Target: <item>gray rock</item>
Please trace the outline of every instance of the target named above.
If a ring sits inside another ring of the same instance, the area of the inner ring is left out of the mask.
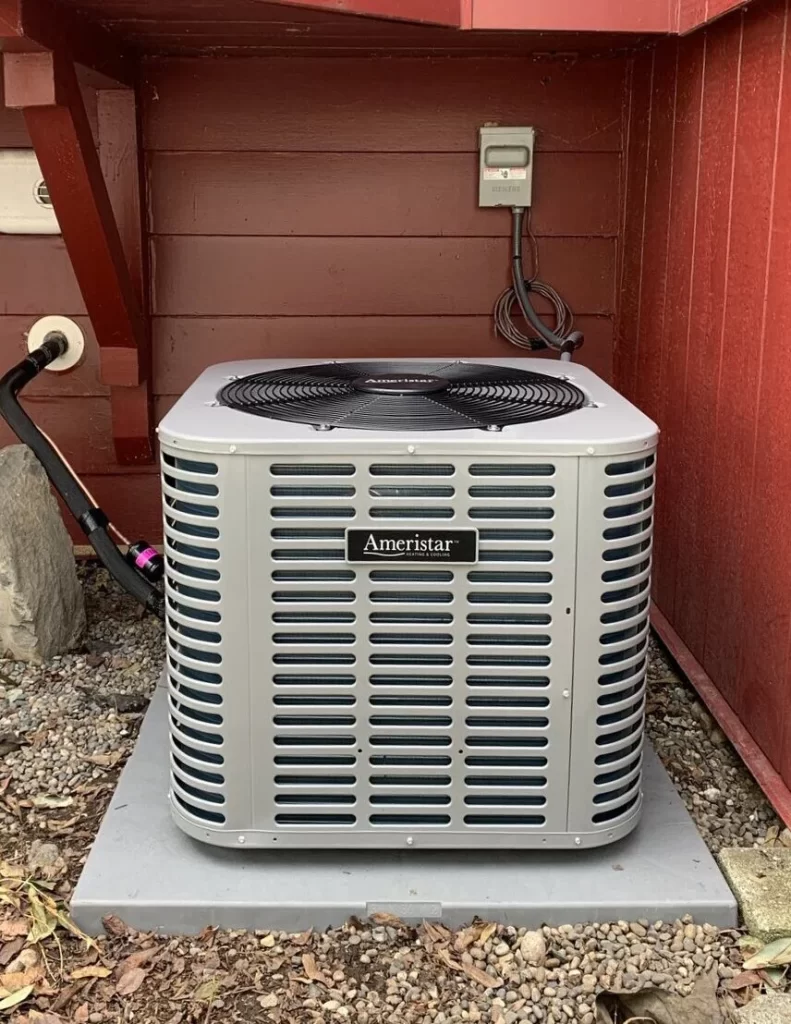
[[[774,994],[763,996],[758,996],[743,1007],[737,1010],[734,1015],[739,1024],[787,1024],[791,1017],[791,995],[785,994]]]
[[[0,652],[7,651],[14,660],[33,662],[42,661],[74,648],[82,637],[86,623],[83,596],[76,574],[72,546],[44,470],[30,449],[19,444],[0,450]]]

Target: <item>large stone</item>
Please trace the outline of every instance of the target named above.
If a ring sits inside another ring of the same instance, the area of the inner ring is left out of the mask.
[[[779,846],[755,848],[728,848],[721,851],[719,858],[722,869],[738,901],[748,933],[765,942],[791,935],[791,849]]]
[[[71,649],[79,642],[85,627],[85,615],[83,595],[76,573],[72,544],[44,470],[30,449],[21,444],[0,450],[0,654],[6,653],[14,659],[28,661],[45,660]]]
[[[791,995],[785,994],[770,994],[756,997],[746,1005],[735,1012],[735,1019],[741,1024],[788,1024],[791,1019]]]

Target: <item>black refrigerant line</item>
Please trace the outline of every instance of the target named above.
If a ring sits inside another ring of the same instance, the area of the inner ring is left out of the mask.
[[[18,438],[32,450],[42,465],[52,484],[80,526],[101,562],[124,589],[156,616],[164,619],[164,596],[152,581],[162,576],[162,558],[145,541],[132,545],[128,556],[124,556],[108,533],[108,518],[102,510],[90,502],[60,455],[23,409],[18,400],[19,393],[43,370],[68,350],[68,340],[61,332],[51,332],[40,346],[29,354],[0,378],[0,414]]]

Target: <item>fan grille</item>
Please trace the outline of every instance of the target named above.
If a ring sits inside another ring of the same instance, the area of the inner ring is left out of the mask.
[[[433,430],[490,429],[553,418],[583,407],[587,400],[583,391],[569,381],[548,375],[511,368],[457,361],[446,364],[367,362],[321,364],[288,368],[244,376],[225,385],[218,394],[220,405],[271,419],[304,424],[325,429],[339,427],[368,430]]]

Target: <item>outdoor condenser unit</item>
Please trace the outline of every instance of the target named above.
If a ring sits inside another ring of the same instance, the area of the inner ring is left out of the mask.
[[[181,398],[160,426],[166,546],[167,633],[172,810],[179,827],[205,843],[250,847],[589,847],[615,841],[633,828],[640,815],[656,426],[593,373],[575,364],[516,358],[489,361],[241,362],[211,367]]]

